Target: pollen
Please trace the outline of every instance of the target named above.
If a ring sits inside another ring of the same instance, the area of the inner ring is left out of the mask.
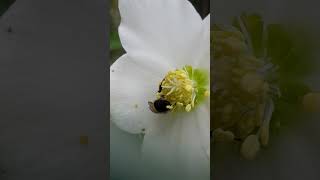
[[[188,112],[192,110],[198,102],[199,98],[206,95],[208,90],[205,88],[203,82],[198,82],[197,79],[202,79],[198,76],[206,76],[198,69],[194,69],[190,66],[185,66],[181,69],[178,69],[169,71],[165,76],[160,85],[160,91],[156,93],[156,97],[166,100],[170,102],[170,106],[166,106],[166,108],[172,111],[182,110]],[[201,93],[198,92],[201,88]],[[204,79],[206,78],[201,78]]]
[[[171,105],[167,105],[166,108],[171,109],[173,109],[173,106]]]

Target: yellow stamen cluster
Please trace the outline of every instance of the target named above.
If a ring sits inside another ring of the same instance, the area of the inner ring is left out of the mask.
[[[193,80],[190,79],[188,72],[184,69],[178,69],[173,71],[169,71],[160,85],[162,89],[158,94],[157,93],[158,98],[163,98],[168,101],[170,102],[171,106],[166,108],[173,110],[177,108],[184,108],[188,113],[194,107],[197,89]]]

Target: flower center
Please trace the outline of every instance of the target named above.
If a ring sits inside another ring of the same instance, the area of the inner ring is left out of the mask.
[[[209,96],[209,91],[207,90],[208,80],[208,76],[206,72],[199,69],[195,69],[191,66],[185,66],[181,69],[169,71],[159,85],[159,89],[156,95],[157,99],[153,104],[155,109],[162,112],[169,111],[174,111],[181,110],[189,112],[205,97]]]

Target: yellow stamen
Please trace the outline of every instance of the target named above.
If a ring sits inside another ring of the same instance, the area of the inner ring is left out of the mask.
[[[191,108],[191,104],[188,104],[185,109],[187,112],[190,112],[192,107]]]
[[[186,89],[184,90],[191,91],[192,90],[192,86],[189,84],[184,87]]]
[[[177,102],[178,107],[179,106],[183,106],[183,103]]]
[[[186,70],[184,69],[178,69],[174,71],[169,71],[168,73],[163,80],[161,84],[162,90],[158,95],[158,97],[161,96],[172,104],[172,108],[167,108],[170,109],[174,109],[174,106],[178,106],[182,107],[184,106],[185,111],[190,111],[194,106],[194,102],[195,96],[194,89],[195,89],[193,80],[190,79]]]
[[[204,94],[198,94],[200,88],[206,88],[206,84],[204,84],[203,77],[207,74],[200,74],[203,72],[199,69],[194,69],[190,66],[186,66],[181,69],[172,70],[168,72],[160,84],[160,91],[156,95],[158,99],[162,99],[169,102],[171,104],[165,107],[171,111],[182,110],[189,112],[195,107],[197,103],[199,103],[198,99],[204,96]],[[199,79],[201,80],[199,84]]]

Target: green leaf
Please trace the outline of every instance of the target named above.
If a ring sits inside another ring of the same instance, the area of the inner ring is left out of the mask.
[[[110,48],[111,52],[113,50],[121,49],[122,47],[118,33],[115,31],[111,31],[110,34]]]

